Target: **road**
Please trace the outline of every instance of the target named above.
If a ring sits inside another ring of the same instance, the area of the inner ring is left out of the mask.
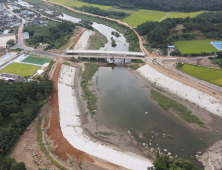
[[[169,58],[167,59],[166,57],[158,56],[160,57],[156,57],[158,63],[165,66],[165,67],[174,71],[178,73],[205,86],[209,87],[218,91],[222,92],[222,88],[219,87],[207,82],[201,80],[182,72],[172,66],[166,65],[162,62],[167,61],[172,61],[176,62],[180,61],[181,62],[186,61],[184,60],[178,60],[176,57],[175,59]],[[32,48],[25,45],[23,41],[23,36],[22,31],[24,26],[22,25],[26,22],[24,21],[26,20],[22,19],[22,23],[19,29],[19,37],[18,44],[12,48],[21,48],[32,52],[41,55],[46,55],[54,57],[71,57],[61,54],[54,53],[43,51],[37,50]],[[139,39],[140,48],[148,55],[147,59],[152,60],[153,58],[149,52],[144,48],[141,37],[139,35],[131,26],[121,21],[106,17],[96,15],[79,11],[61,4],[55,3],[54,4],[60,5],[66,8],[75,12],[82,13],[82,14],[94,16],[106,19],[117,22],[128,27],[133,30],[138,37]],[[126,57],[114,56],[114,58],[129,59],[139,59],[139,57]],[[186,59],[187,60],[195,60],[204,58],[202,57],[194,57],[196,58],[192,58]],[[105,56],[92,56],[91,54],[90,58],[104,58]],[[80,55],[81,58],[90,57],[88,56]],[[112,58],[112,56],[106,56],[108,58]],[[21,17],[17,15],[20,19]]]
[[[213,84],[207,82],[194,77],[179,70],[175,68],[172,64],[170,65],[164,64],[164,61],[176,62],[180,62],[182,63],[186,61],[197,60],[207,58],[210,56],[204,56],[206,57],[202,57],[188,58],[183,60],[179,60],[176,58],[168,58],[168,59],[164,57],[160,58],[156,58],[156,62],[177,73],[181,75],[197,82],[205,86],[215,90],[216,91],[222,92],[222,88]],[[153,57],[146,57],[147,60],[153,60]]]

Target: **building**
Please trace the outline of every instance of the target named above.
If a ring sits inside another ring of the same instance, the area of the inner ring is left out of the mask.
[[[20,76],[18,75],[10,74],[6,73],[2,73],[1,75],[0,73],[0,80],[4,80],[8,82],[14,81],[15,82],[16,82],[20,80]]]
[[[29,33],[28,32],[24,32],[23,35],[23,39],[29,39]]]

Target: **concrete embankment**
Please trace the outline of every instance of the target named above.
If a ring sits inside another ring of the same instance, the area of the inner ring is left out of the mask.
[[[118,148],[96,141],[85,134],[81,126],[81,120],[75,92],[73,85],[74,85],[74,80],[75,76],[76,68],[65,65],[62,65],[58,82],[58,96],[59,104],[60,120],[60,124],[63,135],[68,141],[72,146],[91,155],[102,159],[117,165],[125,167],[125,168],[134,169],[146,170],[148,166],[153,166],[150,160],[146,158],[136,154],[127,151],[119,150]]]

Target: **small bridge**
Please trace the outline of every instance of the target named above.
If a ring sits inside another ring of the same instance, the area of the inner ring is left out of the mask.
[[[107,51],[91,50],[67,50],[66,53],[68,55],[74,55],[83,54],[86,56],[84,57],[88,57],[85,55],[92,55],[93,53],[94,57],[96,55],[100,55],[111,56],[109,55],[113,56],[111,55],[119,56],[134,57],[145,57],[145,53],[141,52],[136,52],[120,51]]]

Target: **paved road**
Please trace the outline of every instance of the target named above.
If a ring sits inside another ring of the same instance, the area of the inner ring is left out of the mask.
[[[122,56],[108,55],[75,55],[76,57],[79,56],[81,58],[106,58],[104,59],[109,58],[115,57],[113,58],[115,59],[144,59],[144,57],[136,57]],[[71,57],[70,54],[69,57]]]
[[[183,62],[188,61],[201,59],[210,57],[208,56],[204,56],[206,57],[198,57],[192,58],[188,58],[184,60],[179,60],[176,58],[171,58],[167,59],[164,57],[160,58],[156,58],[156,62],[157,62],[162,65],[163,65],[167,68],[177,73],[182,75],[183,76],[195,81],[203,85],[213,89],[213,90],[217,91],[222,92],[222,88],[213,84],[207,82],[194,77],[179,70],[175,68],[172,64],[170,65],[164,64],[164,61],[179,62]],[[152,57],[146,57],[146,59],[151,60],[154,58]]]

